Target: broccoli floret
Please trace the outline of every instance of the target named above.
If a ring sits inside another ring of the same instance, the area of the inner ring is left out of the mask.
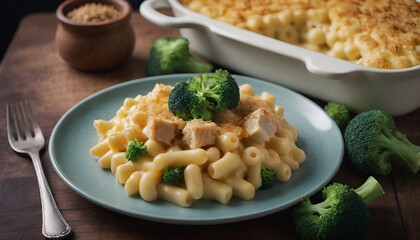
[[[417,173],[420,165],[420,146],[413,145],[402,132],[394,131],[395,124],[393,119],[388,113],[381,110],[370,110],[357,115],[351,120],[344,133],[344,138],[349,158],[354,165],[361,171],[365,173],[381,175],[385,175],[391,172],[392,168],[390,159],[404,163],[413,173]]]
[[[348,124],[350,120],[350,115],[349,111],[346,106],[343,105],[335,102],[329,102],[324,108],[324,109],[329,116],[335,121],[341,130],[345,130],[345,129]]]
[[[261,168],[261,176],[262,182],[261,189],[266,189],[271,187],[274,185],[276,178],[276,172],[272,170],[267,169],[266,166],[262,165]]]
[[[176,38],[172,38],[165,36],[155,40],[151,48],[150,52],[150,56],[146,64],[146,75],[151,76],[174,73],[200,73],[211,72],[213,68],[211,64],[198,61],[199,60],[195,59],[189,51],[189,43],[188,39],[182,37]]]
[[[168,100],[168,106],[171,113],[185,120],[190,120],[194,118],[201,118],[206,121],[211,120],[213,112],[222,112],[228,109],[233,109],[237,107],[240,98],[238,85],[233,77],[225,70],[218,70],[212,75],[205,74],[194,76],[185,82],[181,81],[176,84],[169,95]]]
[[[309,239],[313,240],[326,239],[362,239],[369,227],[370,223],[370,217],[367,205],[369,202],[378,197],[384,195],[384,191],[375,178],[369,177],[365,183],[357,189],[353,189],[346,185],[337,183],[324,187],[322,192],[323,198],[323,202],[312,204],[308,198],[299,203],[292,213],[296,228],[297,233],[301,239]]]
[[[125,158],[129,161],[135,161],[140,157],[146,154],[147,154],[147,146],[142,142],[140,142],[136,139],[132,139],[134,140],[130,141],[129,145],[125,153]]]
[[[180,167],[176,167],[178,168],[165,168],[162,177],[162,182],[164,182],[170,184],[175,185],[180,183],[183,177],[183,169]]]
[[[237,107],[240,98],[239,93],[239,88],[237,83],[234,78],[230,75],[228,71],[219,69],[215,71],[215,74],[211,75],[203,74],[205,75],[199,75],[194,77],[189,80],[189,86],[190,90],[196,92],[197,96],[206,98],[212,107],[218,112],[222,112],[228,109],[233,109]]]
[[[171,113],[185,120],[190,120],[194,118],[201,118],[204,120],[210,120],[212,115],[213,107],[209,105],[208,101],[203,97],[197,96],[197,94],[189,88],[189,83],[181,81],[175,85],[168,98],[168,107]]]

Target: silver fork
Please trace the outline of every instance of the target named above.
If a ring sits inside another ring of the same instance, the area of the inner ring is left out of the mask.
[[[30,105],[26,101],[6,106],[6,119],[9,144],[14,151],[27,154],[31,157],[37,177],[39,187],[42,210],[42,234],[48,238],[63,238],[67,236],[71,233],[71,228],[66,222],[56,204],[44,173],[40,159],[39,152],[45,145],[45,140],[40,127],[34,118]]]

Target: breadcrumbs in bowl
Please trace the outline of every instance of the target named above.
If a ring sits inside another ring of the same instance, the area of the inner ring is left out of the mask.
[[[103,71],[112,69],[121,65],[131,56],[135,43],[135,38],[133,29],[130,22],[132,9],[129,3],[123,0],[67,0],[58,7],[56,13],[58,24],[56,35],[56,46],[60,57],[73,67],[85,71]]]
[[[109,21],[117,18],[121,15],[121,11],[111,5],[99,3],[91,2],[93,3],[87,3],[72,10],[67,14],[67,17],[76,22],[83,23],[95,23]]]

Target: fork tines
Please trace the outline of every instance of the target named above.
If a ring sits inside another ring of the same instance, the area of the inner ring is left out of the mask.
[[[7,117],[7,128],[11,133],[12,137],[15,139],[21,140],[36,136],[35,135],[36,131],[40,131],[39,126],[34,117],[29,103],[27,101],[23,101],[15,104],[8,104],[6,113]]]

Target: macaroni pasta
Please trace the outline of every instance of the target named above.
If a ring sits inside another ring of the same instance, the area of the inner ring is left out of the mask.
[[[277,174],[276,180],[280,182],[288,181],[293,171],[297,170],[306,158],[305,152],[296,146],[297,134],[296,128],[287,123],[283,116],[284,108],[275,105],[275,97],[266,92],[257,97],[249,84],[240,86],[240,102],[236,109],[217,114],[214,121],[207,122],[197,119],[186,122],[170,113],[167,106],[167,98],[173,86],[157,84],[149,94],[125,99],[124,103],[111,120],[95,120],[93,124],[99,136],[99,142],[90,149],[90,154],[97,157],[99,166],[106,169],[110,169],[119,183],[123,184],[128,195],[140,195],[146,202],[161,199],[188,208],[196,199],[211,199],[226,205],[233,196],[245,200],[253,199],[262,182],[261,169],[263,165]],[[129,142],[134,139],[144,142],[147,147],[147,153],[134,161],[125,160],[125,155]],[[174,185],[162,182],[161,177],[166,168],[182,167],[183,179],[180,184]]]

